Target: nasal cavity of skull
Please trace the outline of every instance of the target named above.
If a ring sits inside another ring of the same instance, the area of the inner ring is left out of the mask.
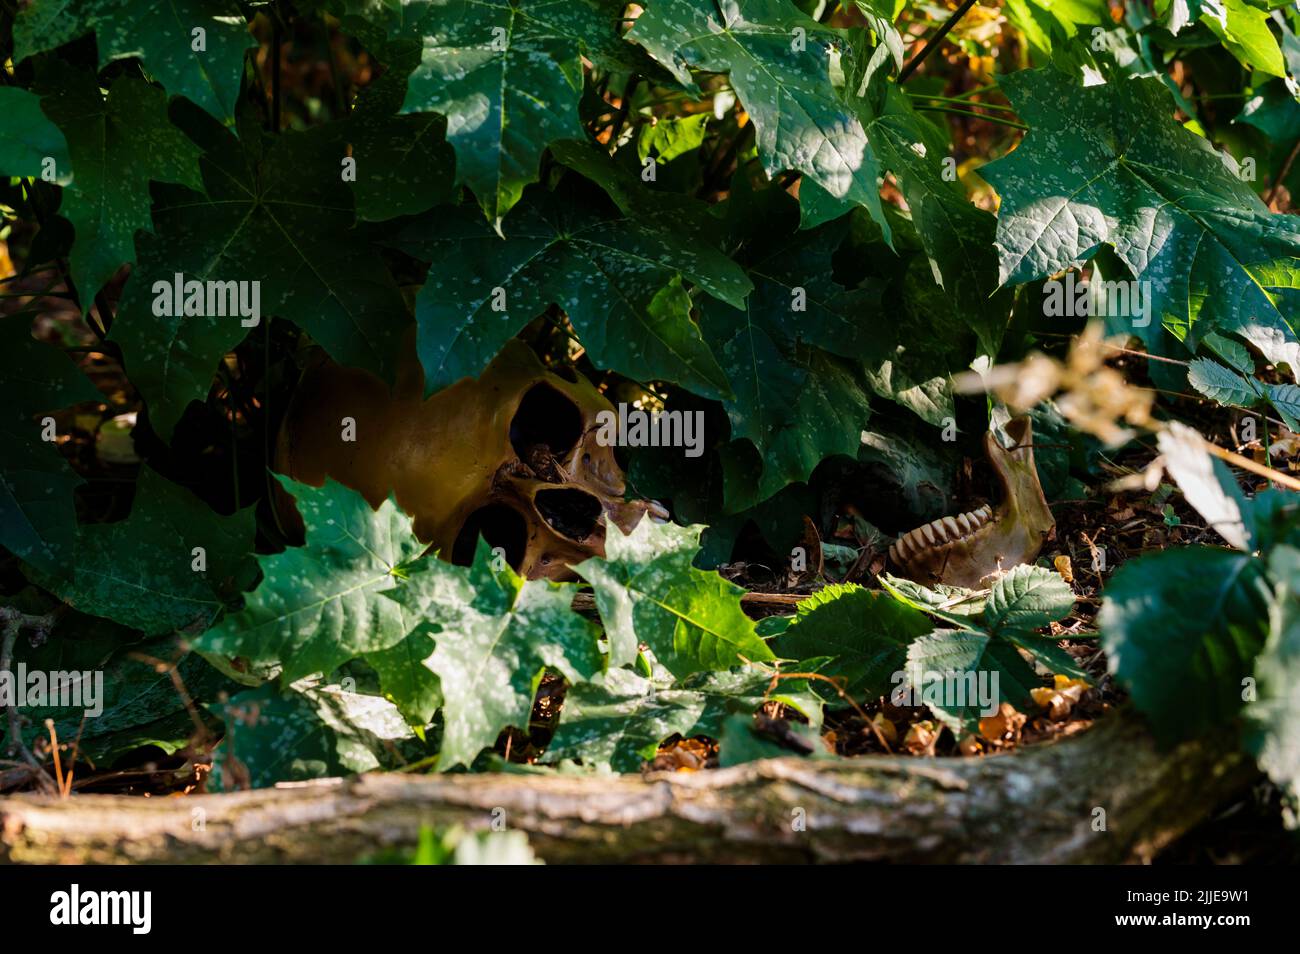
[[[518,570],[522,564],[525,554],[527,539],[527,527],[522,514],[507,505],[494,503],[480,508],[472,513],[462,527],[453,545],[452,561],[455,565],[472,565],[480,535],[492,549],[499,547],[504,550],[506,560],[512,568]]]
[[[511,421],[509,436],[513,448],[520,459],[532,466],[538,452],[562,461],[577,444],[583,433],[583,418],[580,410],[573,401],[550,385],[537,383],[525,393]],[[538,473],[544,479],[548,479],[546,474]]]
[[[539,489],[535,496],[535,504],[539,514],[546,523],[559,534],[575,541],[584,541],[596,531],[603,508],[601,502],[591,494],[575,488]]]

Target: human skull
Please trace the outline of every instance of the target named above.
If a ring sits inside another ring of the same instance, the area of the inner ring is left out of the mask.
[[[612,449],[597,442],[596,414],[612,407],[590,382],[575,373],[572,381],[547,369],[524,343],[511,340],[477,380],[466,378],[424,399],[422,370],[413,358],[405,361],[392,390],[370,372],[339,366],[320,356],[305,373],[280,430],[276,468],[296,480],[320,487],[328,477],[356,490],[376,509],[392,493],[399,507],[412,516],[415,535],[450,562],[470,563],[480,534],[524,577],[573,579],[570,565],[603,553],[607,518],[629,533],[649,504],[624,500],[625,478]],[[343,440],[350,418],[353,440]]]

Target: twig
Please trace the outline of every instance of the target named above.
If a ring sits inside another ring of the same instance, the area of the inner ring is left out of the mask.
[[[900,73],[897,81],[900,85],[906,81],[932,51],[940,45],[947,34],[968,11],[975,4],[976,0],[966,0],[963,4],[946,19],[935,34],[915,57],[904,66]]]
[[[56,786],[61,796],[64,791],[64,786],[57,732],[53,718],[47,718],[44,723],[51,739],[51,749],[54,765]]]
[[[1300,480],[1266,465],[1260,464],[1251,459],[1220,447],[1202,438],[1202,445],[1207,452],[1233,465],[1267,479],[1291,490],[1300,491]]]

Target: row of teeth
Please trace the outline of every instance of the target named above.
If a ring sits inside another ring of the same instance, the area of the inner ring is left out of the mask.
[[[973,534],[990,521],[993,515],[992,507],[987,504],[976,510],[953,517],[947,516],[940,518],[900,536],[890,548],[890,557],[897,565],[901,565],[923,551],[957,541]]]

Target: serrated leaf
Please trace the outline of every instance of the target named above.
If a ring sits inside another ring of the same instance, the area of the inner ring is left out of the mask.
[[[872,95],[859,96],[855,101],[868,137],[884,171],[895,173],[932,270],[933,279],[959,307],[959,315],[976,335],[983,353],[996,357],[1010,317],[1013,294],[1000,286],[997,257],[993,244],[998,222],[991,214],[971,204],[962,185],[943,168],[950,149],[946,135],[916,112],[909,97],[895,84],[883,84],[882,102],[877,106]]]
[[[891,677],[904,668],[908,646],[912,640],[931,631],[933,627],[924,614],[881,593],[873,592],[856,585],[832,584],[798,603],[794,620],[773,642],[772,647],[778,655],[794,660],[824,655],[833,657],[832,661],[818,670],[820,674],[844,680],[845,691],[854,699],[871,698],[886,695],[895,684]]]
[[[402,113],[440,113],[447,117],[447,140],[456,152],[456,182],[468,185],[495,229],[529,184],[537,180],[540,155],[551,140],[583,137],[577,106],[582,87],[581,36],[614,31],[615,17],[588,0],[473,0],[425,0],[395,8],[387,4],[370,5],[366,19],[385,28],[391,48],[401,51],[388,57],[410,71]]]
[[[1202,340],[1204,345],[1236,371],[1250,378],[1255,372],[1254,360],[1248,348],[1240,342],[1211,332],[1205,335]]]
[[[66,563],[58,574],[41,574],[39,583],[84,613],[108,618],[153,636],[178,630],[201,631],[211,624],[227,603],[253,582],[257,570],[252,554],[256,521],[252,507],[226,517],[218,514],[191,493],[146,468],[141,471],[129,517],[115,523],[80,525]]]
[[[120,58],[139,57],[147,71],[172,94],[184,95],[222,121],[231,122],[243,74],[245,50],[256,44],[238,3],[217,0],[61,0],[34,0],[14,20],[14,59],[17,63],[32,55],[57,48],[88,33],[96,33],[100,68]],[[203,50],[197,50],[196,30],[201,30]]]
[[[1069,584],[1054,570],[1023,564],[1015,567],[993,582],[984,612],[985,621],[992,632],[1025,632],[1041,628],[1070,614],[1075,602],[1075,596]]]
[[[778,189],[755,193],[737,182],[727,205],[733,241],[741,243],[739,254],[754,289],[740,308],[713,300],[703,302],[701,324],[708,341],[713,342],[734,397],[724,402],[731,424],[731,439],[750,442],[758,454],[746,455],[740,470],[757,481],[751,489],[727,485],[726,510],[731,513],[757,504],[793,482],[804,481],[822,460],[835,454],[854,455],[870,413],[866,382],[854,363],[834,356],[862,360],[881,351],[880,282],[860,289],[846,289],[832,279],[832,255],[844,240],[848,223],[841,221],[808,231],[798,232],[798,205]]]
[[[838,201],[863,206],[887,229],[877,184],[880,170],[859,119],[844,102],[832,79],[833,48],[839,45],[839,36],[807,16],[786,0],[656,0],[637,20],[627,37],[643,46],[689,90],[696,89],[689,67],[726,74],[755,126],[758,154],[770,178],[789,168],[802,172]]]
[[[47,171],[47,163],[52,160],[55,180],[59,185],[67,185],[71,175],[71,160],[64,134],[41,110],[40,97],[19,87],[0,87],[0,129],[4,130],[0,138],[0,175],[42,178]]]
[[[988,595],[987,591],[970,590],[965,588],[938,584],[931,588],[907,579],[885,573],[880,576],[880,584],[893,598],[910,607],[962,626],[968,626],[973,619],[981,616],[985,611]]]
[[[1247,408],[1254,407],[1260,396],[1253,382],[1213,360],[1205,358],[1195,358],[1190,363],[1188,371],[1188,382],[1199,392],[1217,403]]]
[[[915,704],[925,704],[957,735],[978,731],[978,721],[1002,700],[1024,711],[1033,703],[1029,691],[1040,683],[1032,669],[1012,643],[985,633],[966,630],[936,630],[911,642],[907,656],[907,683],[916,695]]]
[[[1151,316],[1194,349],[1205,332],[1236,333],[1261,349],[1269,359],[1295,361],[1297,304],[1300,296],[1300,223],[1294,217],[1270,213],[1250,187],[1230,172],[1222,157],[1204,140],[1172,120],[1169,93],[1158,79],[1117,80],[1081,89],[1069,77],[1050,69],[1013,73],[1000,84],[1031,129],[1016,151],[980,170],[1002,195],[997,236],[1003,282],[1028,282],[1086,262],[1101,244],[1110,244],[1137,280],[1150,283]],[[1127,329],[1141,333],[1136,321]]]
[[[392,647],[367,654],[365,659],[377,672],[382,690],[395,704],[409,723],[418,726],[427,725],[443,702],[440,682],[428,663],[434,649],[434,641],[426,628],[417,627]]]
[[[699,570],[691,565],[700,528],[681,528],[644,518],[623,541],[616,527],[607,532],[605,558],[593,557],[572,568],[594,588],[597,607],[610,640],[612,661],[632,661],[628,651],[639,643],[647,644],[660,662],[678,679],[698,671],[725,669],[748,662],[768,661],[775,658],[739,605],[744,591],[712,571]]]
[[[149,181],[176,183],[199,188],[199,149],[168,120],[166,93],[128,74],[117,77],[104,98],[94,74],[75,71],[57,61],[43,61],[37,72],[43,110],[65,135],[70,156],[72,177],[59,212],[72,224],[76,234],[70,257],[70,271],[84,310],[122,264],[136,261],[135,233],[151,230]]]
[[[429,557],[412,573],[406,590],[394,595],[411,614],[424,615],[436,645],[426,664],[439,678],[444,699],[444,731],[438,766],[440,771],[469,764],[509,726],[527,729],[537,687],[547,667],[557,670],[572,683],[591,678],[603,668],[603,658],[597,647],[598,629],[571,609],[574,586],[524,580],[508,568],[492,570],[492,553],[481,539],[471,568],[453,567]]]
[[[771,674],[754,668],[703,675],[675,685],[660,684],[626,669],[611,669],[598,681],[574,686],[567,693],[559,724],[545,755],[546,762],[557,762],[565,758],[580,759],[587,765],[609,765],[618,772],[635,772],[654,755],[661,742],[673,735],[718,737],[727,714],[739,712],[749,716],[767,700],[780,701],[804,713],[820,726],[821,704],[803,680],[783,680],[773,687]]]
[[[1288,428],[1294,432],[1300,432],[1300,387],[1293,384],[1271,384],[1266,386],[1267,400],[1279,414]]]
[[[1111,671],[1127,686],[1135,704],[1148,718],[1162,740],[1184,739],[1218,726],[1235,715],[1242,706],[1242,680],[1251,673],[1251,662],[1264,644],[1267,608],[1258,560],[1246,554],[1202,546],[1192,546],[1150,554],[1124,564],[1107,585],[1098,622]]]
[[[257,557],[265,578],[247,598],[245,610],[227,617],[198,639],[197,646],[208,653],[243,657],[256,665],[281,664],[285,685],[314,673],[327,673],[348,660],[395,646],[413,628],[414,618],[382,592],[400,584],[396,570],[420,556],[426,547],[412,533],[411,520],[389,499],[374,511],[361,495],[331,480],[319,489],[285,479],[282,484],[293,495],[305,526],[305,544],[278,554]]]
[[[249,333],[240,314],[210,312],[205,304],[203,315],[177,315],[171,287],[178,272],[186,281],[259,283],[261,323],[275,315],[295,322],[340,363],[369,370],[391,381],[401,336],[410,321],[406,303],[379,255],[353,232],[353,199],[339,172],[343,148],[335,126],[269,138],[247,118],[240,123],[240,138],[193,112],[186,127],[203,147],[203,193],[160,187],[153,219],[157,235],[139,237],[140,260],[127,285],[111,335],[122,347],[128,375],[147,403],[153,429],[168,439],[188,404],[207,396],[220,359]]]
[[[398,240],[401,246],[432,257],[429,277],[417,297],[418,349],[430,392],[464,377],[478,376],[505,343],[553,302],[563,307],[594,363],[640,380],[657,379],[680,384],[703,396],[719,398],[727,393],[727,381],[690,315],[691,302],[679,279],[684,275],[714,296],[739,304],[752,287],[740,268],[715,250],[634,220],[607,216],[574,194],[553,195],[537,191],[510,215],[504,240],[466,210],[439,214],[436,220],[413,228]]]

